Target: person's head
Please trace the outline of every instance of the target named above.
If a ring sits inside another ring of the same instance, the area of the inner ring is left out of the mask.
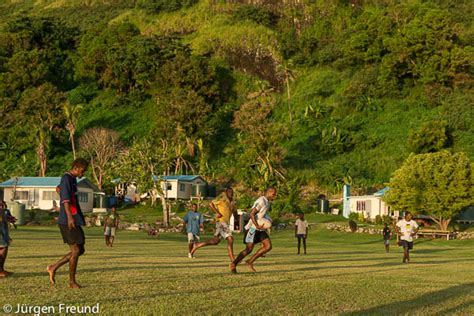
[[[227,187],[225,190],[225,192],[226,196],[230,199],[233,199],[233,189],[231,187]]]
[[[89,164],[87,160],[83,158],[78,158],[73,161],[70,172],[73,176],[78,177],[82,177],[87,169]]]
[[[405,215],[405,220],[410,221],[413,217],[413,216],[410,212],[406,212]]]
[[[277,191],[275,187],[271,186],[267,188],[265,192],[265,197],[266,195],[267,199],[271,201],[275,199],[277,195]]]
[[[384,223],[384,227],[387,228],[388,227],[388,223]]]
[[[111,207],[111,212],[115,213],[116,211],[116,207],[114,206]]]
[[[7,205],[5,201],[1,200],[0,201],[0,209],[7,209]]]
[[[193,212],[197,212],[198,209],[197,204],[193,203],[191,205],[191,209]]]
[[[302,220],[304,220],[304,213],[302,212],[298,214],[299,218]]]

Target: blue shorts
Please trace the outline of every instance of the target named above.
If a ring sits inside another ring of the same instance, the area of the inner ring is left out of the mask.
[[[297,238],[305,238],[305,234],[297,234],[297,236],[296,234]]]

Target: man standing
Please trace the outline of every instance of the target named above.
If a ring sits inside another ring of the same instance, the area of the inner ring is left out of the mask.
[[[111,213],[106,217],[104,224],[104,233],[106,245],[109,247],[113,247],[114,238],[116,233],[116,229],[118,226],[119,220],[119,216],[116,211],[116,207],[114,205],[111,209]]]
[[[194,258],[191,252],[194,246],[200,239],[199,233],[204,229],[203,222],[203,218],[202,214],[198,210],[197,206],[194,202],[191,206],[191,210],[185,215],[183,219],[186,224],[186,228],[188,239],[188,258]]]
[[[238,216],[237,211],[236,204],[233,198],[233,188],[228,187],[219,197],[211,202],[209,206],[216,214],[216,230],[213,238],[209,240],[195,244],[191,252],[192,257],[198,248],[211,245],[216,245],[220,243],[221,239],[226,239],[228,243],[227,247],[230,260],[233,261],[234,259],[233,246],[233,238],[229,227],[231,215],[233,214],[235,219]]]
[[[246,263],[253,272],[257,272],[253,266],[253,263],[272,249],[271,241],[266,231],[262,226],[258,224],[258,220],[264,218],[271,209],[270,201],[272,201],[276,198],[277,192],[275,187],[268,187],[265,192],[264,196],[259,197],[254,204],[250,216],[250,220],[246,227],[247,232],[244,235],[244,242],[246,247],[229,266],[232,273],[237,273],[236,267],[243,259],[253,251],[254,245],[261,242],[262,246]]]
[[[419,229],[418,224],[412,219],[413,215],[409,212],[406,212],[404,219],[398,221],[395,227],[395,231],[400,237],[400,245],[404,247],[404,252],[403,263],[407,263],[410,261],[409,254],[409,250],[413,249],[413,238],[417,233]]]
[[[51,285],[55,285],[55,274],[57,269],[69,262],[69,287],[74,288],[82,287],[77,283],[75,278],[79,256],[84,253],[85,236],[81,226],[85,225],[84,217],[80,208],[80,204],[76,197],[77,187],[77,177],[82,177],[88,166],[88,162],[84,158],[79,158],[73,161],[71,169],[62,176],[60,183],[60,209],[58,219],[58,223],[64,243],[68,244],[70,248],[70,252],[57,262],[47,267],[48,272]]]

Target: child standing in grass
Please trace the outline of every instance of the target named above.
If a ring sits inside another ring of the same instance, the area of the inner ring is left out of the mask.
[[[298,242],[298,252],[296,253],[300,254],[301,242],[303,240],[304,254],[307,254],[306,240],[308,232],[308,224],[306,220],[304,218],[304,213],[300,213],[298,218],[295,223],[295,237],[297,238]]]
[[[387,223],[384,223],[384,227],[382,232],[384,241],[384,245],[387,253],[389,252],[390,239],[392,235],[390,228],[389,228]]]
[[[111,210],[111,213],[105,218],[104,227],[104,234],[105,238],[106,246],[111,247],[113,247],[113,244],[115,236],[119,221],[119,216],[116,211],[116,207],[114,205]]]

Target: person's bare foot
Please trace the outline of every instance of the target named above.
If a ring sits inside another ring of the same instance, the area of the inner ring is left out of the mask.
[[[69,283],[69,287],[71,288],[75,288],[79,289],[83,287],[82,286],[75,282],[71,283]]]
[[[249,268],[252,272],[257,272],[253,265],[254,264],[249,261],[251,260],[249,260],[245,261],[245,262]]]
[[[232,273],[237,273],[236,266],[236,264],[232,262],[229,264],[229,267]]]
[[[51,286],[54,286],[55,284],[55,270],[51,267],[53,266],[47,266],[47,271],[49,275],[49,278]]]
[[[193,257],[196,250],[197,250],[196,245],[193,245],[193,247],[190,253]]]
[[[5,270],[3,271],[1,271],[0,274],[0,278],[3,278],[11,276],[13,273],[11,272],[9,272]]]

